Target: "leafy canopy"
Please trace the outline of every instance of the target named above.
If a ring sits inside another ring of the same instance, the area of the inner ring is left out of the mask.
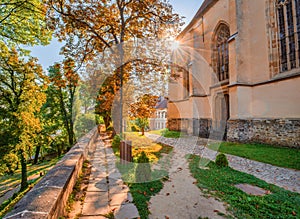
[[[31,45],[29,46],[40,44],[44,45],[49,43],[51,36],[51,32],[46,24],[46,7],[41,0],[1,0],[0,5],[0,41],[6,42],[8,44],[18,44]]]

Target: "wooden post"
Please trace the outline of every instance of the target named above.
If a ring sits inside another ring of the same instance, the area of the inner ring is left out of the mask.
[[[130,141],[121,141],[120,144],[120,153],[121,163],[124,164],[129,163],[127,162],[132,162],[132,142]]]

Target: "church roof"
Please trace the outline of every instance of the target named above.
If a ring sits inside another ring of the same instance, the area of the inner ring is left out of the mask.
[[[204,1],[199,9],[196,14],[191,21],[185,28],[177,37],[177,39],[179,39],[185,35],[193,26],[205,13],[211,6],[219,0],[204,0]]]

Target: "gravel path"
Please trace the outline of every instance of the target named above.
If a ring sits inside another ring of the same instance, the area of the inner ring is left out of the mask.
[[[196,219],[200,217],[205,218],[212,218],[216,219],[225,217],[217,215],[220,213],[227,214],[225,204],[211,197],[205,197],[199,188],[194,184],[196,181],[191,175],[189,170],[188,163],[186,159],[184,154],[179,150],[175,148],[174,154],[172,160],[172,167],[169,171],[169,180],[165,182],[162,190],[156,195],[151,198],[149,204],[150,215],[149,216],[150,219]]]
[[[271,184],[273,184],[288,190],[295,192],[300,193],[300,171],[298,170],[283,168],[260,162],[255,161],[240,157],[226,154],[228,159],[230,167],[236,170],[250,174]],[[186,136],[178,139],[174,139],[166,138],[156,135],[147,133],[147,137],[151,138],[151,139],[164,144],[172,146],[178,149],[183,153],[187,153],[199,155],[210,159],[214,160],[217,154],[217,152],[206,148],[205,146],[209,140],[200,138],[193,136]]]

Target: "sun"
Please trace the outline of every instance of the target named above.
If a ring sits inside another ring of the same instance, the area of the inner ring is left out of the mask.
[[[174,39],[175,40],[171,40],[171,48],[173,51],[177,50],[180,46],[180,42]]]

